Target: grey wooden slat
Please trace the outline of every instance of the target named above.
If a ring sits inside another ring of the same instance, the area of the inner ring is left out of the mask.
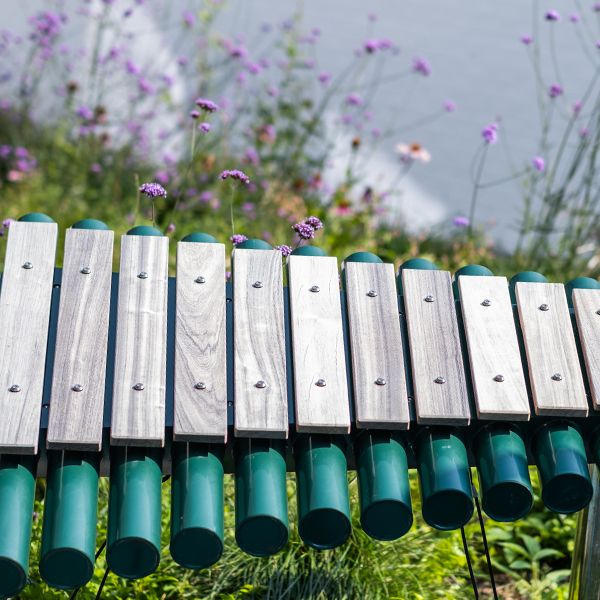
[[[233,251],[234,330],[234,386],[235,436],[243,437],[288,438],[287,380],[285,358],[285,340],[283,294],[283,274],[281,254],[277,251],[240,249]]]
[[[464,368],[450,274],[446,271],[430,270],[432,271],[403,269],[402,273],[403,291],[409,338],[417,419],[420,424],[446,424],[467,425],[470,420],[470,414]]]
[[[573,289],[573,303],[578,329],[579,336],[584,357],[594,410],[600,410],[600,313],[600,290],[592,289]]]
[[[168,238],[155,236],[122,235],[118,299],[113,398],[111,429],[111,444],[116,445],[163,446],[165,433],[166,353],[168,258]]]
[[[369,263],[347,262],[344,266],[352,367],[355,414],[356,423],[358,428],[408,429],[410,420],[404,364],[404,354],[402,344],[394,266],[390,263]]]
[[[290,300],[290,311],[296,419],[296,430],[300,432],[325,433],[348,433],[350,429],[349,402],[337,259],[333,257],[295,256],[288,257],[288,277]]]
[[[475,401],[478,417],[482,419],[513,420],[529,420],[530,408],[508,285],[506,277],[478,276],[463,276],[458,279],[461,298],[461,306],[468,350]]]
[[[540,415],[575,416],[587,416],[588,406],[564,286],[560,284],[518,282],[516,286],[516,296],[521,327],[526,351],[533,397],[536,413]]]
[[[182,441],[227,442],[227,400],[226,337],[225,248],[224,244],[187,242],[178,242],[177,249],[176,315],[175,346],[174,440]]]
[[[113,231],[103,230],[68,229],[66,233],[53,377],[47,438],[47,447],[51,449],[67,449],[100,451],[102,443],[102,436],[108,332],[114,235]]]
[[[36,454],[37,453],[52,289],[57,235],[57,227],[55,223],[12,222],[9,230],[0,302],[0,416],[0,453]],[[20,391],[10,391],[11,387]]]

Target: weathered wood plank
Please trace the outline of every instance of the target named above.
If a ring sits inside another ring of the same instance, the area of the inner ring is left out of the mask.
[[[459,285],[464,326],[466,336],[476,408],[479,419],[518,420],[529,420],[530,408],[507,280],[503,277],[483,276],[459,276]]]
[[[227,436],[226,311],[225,274],[225,248],[223,244],[210,243],[178,242],[177,249],[176,313],[175,344],[174,440],[181,441],[226,442]]]
[[[573,289],[573,305],[588,378],[593,407],[596,411],[600,409],[600,313],[600,290],[588,289]]]
[[[68,229],[66,233],[56,345],[47,440],[47,447],[51,449],[67,449],[100,451],[102,443],[102,434],[109,316],[111,287],[114,232],[107,230]]]
[[[521,327],[526,351],[533,397],[536,413],[540,415],[587,416],[588,407],[564,286],[560,284],[518,282],[516,286],[516,296]]]
[[[112,415],[111,426],[111,444],[116,445],[163,446],[165,433],[166,356],[168,256],[168,237],[125,235],[122,235],[119,284]]]
[[[290,256],[288,260],[288,279],[290,299],[290,310],[296,420],[296,428],[298,432],[346,433],[350,431],[349,402],[337,259],[333,257]]]
[[[241,249],[233,251],[234,333],[234,385],[235,435],[241,437],[287,438],[288,431],[287,382],[285,358],[285,340],[283,294],[283,273],[281,255],[278,251]]]
[[[445,424],[468,425],[470,418],[470,413],[464,368],[450,274],[445,271],[433,271],[403,269],[402,274],[404,300],[409,338],[417,419],[420,424]]]
[[[344,266],[353,380],[356,425],[360,428],[407,429],[410,421],[398,305],[394,266],[390,263],[369,263],[347,262]]]
[[[9,230],[0,301],[0,412],[0,453],[37,454],[51,300],[57,235],[57,227],[55,223],[12,222]]]

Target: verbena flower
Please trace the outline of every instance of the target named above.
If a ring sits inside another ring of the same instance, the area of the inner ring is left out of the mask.
[[[215,112],[219,109],[218,105],[214,102],[208,99],[202,98],[198,98],[194,103],[202,110],[210,113]]]
[[[533,37],[530,35],[526,34],[521,36],[520,40],[523,44],[527,46],[532,44],[533,42]]]
[[[310,225],[305,222],[301,222],[293,225],[292,228],[297,234],[301,239],[306,240],[313,239],[315,234],[315,229]]]
[[[555,22],[560,20],[560,15],[557,10],[551,9],[545,14],[545,19],[548,21]]]
[[[275,246],[275,249],[280,251],[283,257],[285,257],[290,256],[292,252],[292,248],[290,246],[286,245],[282,244],[284,245]]]
[[[491,123],[484,128],[481,133],[485,143],[492,145],[496,143],[498,138],[498,125],[495,123]]]
[[[580,21],[580,16],[576,13],[574,13],[569,16],[569,18],[570,22],[575,23],[579,23]]]
[[[535,156],[532,160],[532,164],[535,169],[539,172],[544,172],[545,170],[545,161],[543,157],[539,156]]]
[[[158,197],[166,198],[167,194],[166,190],[159,183],[153,182],[145,183],[139,186],[139,191],[145,195],[150,198],[160,198]]]
[[[460,228],[465,228],[469,226],[470,222],[470,221],[467,217],[458,215],[453,218],[453,223],[455,227]]]
[[[251,182],[249,178],[243,171],[236,169],[231,170],[224,170],[219,176],[221,180],[225,180],[229,178],[239,181],[247,185]]]
[[[176,225],[173,223],[169,223],[166,229],[166,233],[171,233],[175,232],[176,229]]]
[[[351,106],[359,106],[363,104],[363,100],[362,99],[359,95],[355,93],[351,93],[346,99],[347,104]]]
[[[190,113],[190,117],[193,119],[197,119],[199,118],[201,113],[200,112],[196,110],[192,110]]]
[[[420,74],[424,76],[429,76],[431,73],[431,67],[429,62],[425,59],[421,57],[417,57],[413,59],[413,64],[412,68],[413,72]]]
[[[317,78],[320,83],[324,85],[328,85],[330,82],[332,77],[330,73],[324,72],[323,72],[319,74]]]
[[[457,108],[457,106],[455,102],[449,99],[445,101],[444,100],[443,107],[446,112],[455,112]]]
[[[562,95],[563,93],[563,89],[560,84],[555,83],[550,86],[549,91],[549,97],[553,99],[558,97]]]
[[[308,216],[303,222],[311,226],[314,230],[318,230],[323,228],[323,224],[321,220],[315,216]]]
[[[89,107],[85,106],[80,106],[76,111],[76,115],[81,118],[85,120],[92,120],[94,116],[93,112]]]
[[[201,122],[198,127],[198,129],[204,133],[208,133],[211,129],[211,124],[207,122]]]
[[[248,240],[247,236],[246,236],[242,234],[235,234],[230,237],[230,241],[232,242],[234,246],[236,246],[241,243]]]

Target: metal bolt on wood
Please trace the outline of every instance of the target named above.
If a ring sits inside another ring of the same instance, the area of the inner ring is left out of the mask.
[[[320,287],[316,285],[313,285],[310,289],[310,291],[314,293],[318,293],[320,291]]]
[[[266,382],[262,380],[260,380],[256,382],[255,387],[261,389],[267,388],[266,387]]]
[[[16,393],[21,391],[21,387],[19,385],[15,384],[9,388],[10,393],[11,392]]]
[[[492,303],[490,299],[484,299],[481,304],[482,306],[487,307],[491,306]]]
[[[22,266],[22,268],[28,270],[33,268],[33,264],[31,262],[27,261]]]
[[[539,310],[545,312],[549,310],[549,305],[544,303],[539,306]]]
[[[425,302],[432,303],[435,301],[434,297],[431,295],[427,295],[424,299]]]
[[[557,381],[562,381],[563,377],[560,373],[554,373],[551,378],[552,380]]]
[[[201,276],[198,276],[195,280],[196,283],[201,284],[205,283],[206,281],[205,277]]]
[[[143,279],[147,279],[148,277],[148,273],[143,271],[138,274],[138,278]]]
[[[316,385],[319,387],[325,387],[326,385],[326,381],[323,379],[319,379],[316,381]]]
[[[385,379],[381,377],[380,377],[375,380],[375,384],[379,386],[383,386],[387,383]]]
[[[76,384],[72,386],[72,390],[76,392],[80,392],[83,391],[83,385],[79,384]]]
[[[377,293],[375,290],[369,290],[367,294],[367,296],[372,297],[377,297],[378,294]]]
[[[194,387],[198,390],[205,390],[207,386],[206,385],[204,382],[197,382]]]
[[[143,383],[136,383],[133,387],[133,389],[137,391],[141,391],[145,389],[145,387]]]
[[[91,273],[91,269],[88,267],[82,267],[80,271],[81,274],[87,275]]]
[[[253,287],[258,289],[263,287],[263,285],[261,281],[256,281],[253,283]]]
[[[505,381],[505,377],[501,374],[499,374],[494,377],[494,381],[499,382],[503,382]]]
[[[438,376],[434,381],[435,383],[440,384],[444,384],[446,383],[446,379],[444,377]]]

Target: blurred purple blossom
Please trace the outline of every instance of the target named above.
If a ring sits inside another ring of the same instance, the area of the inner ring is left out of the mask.
[[[540,156],[535,156],[532,160],[532,164],[535,170],[542,173],[545,171],[546,164],[544,158]]]
[[[90,167],[90,171],[93,173],[98,174],[102,172],[102,167],[100,163],[94,162],[96,163],[92,163]]]
[[[211,129],[211,124],[207,122],[201,122],[198,127],[199,130],[204,133],[208,133]]]
[[[167,234],[175,232],[176,228],[175,224],[173,223],[169,223],[166,228],[166,232]]]
[[[219,108],[217,104],[211,100],[204,98],[199,98],[194,102],[200,109],[206,112],[216,112]]]
[[[94,112],[87,106],[80,106],[76,111],[76,115],[81,118],[81,119],[90,121],[92,120],[94,116]]]
[[[213,198],[213,193],[210,191],[204,191],[200,194],[199,198],[200,202],[205,203],[206,203],[210,202]]]
[[[547,11],[545,15],[545,19],[548,21],[555,22],[560,20],[560,15],[557,10],[552,9],[548,11]]]
[[[195,16],[193,12],[189,10],[185,10],[182,14],[182,18],[184,23],[187,27],[193,27],[195,23]]]
[[[570,22],[574,23],[578,23],[580,22],[580,18],[579,14],[575,13],[574,13],[569,16],[569,18]]]
[[[351,106],[360,106],[364,103],[362,99],[359,95],[355,93],[351,93],[351,94],[347,96],[346,101],[347,104]]]
[[[429,76],[431,73],[431,67],[429,62],[425,58],[419,57],[415,57],[413,60],[413,64],[412,69],[414,73],[420,74],[424,76]]]
[[[492,123],[483,128],[481,134],[485,142],[486,143],[492,145],[496,143],[498,138],[498,132],[497,134],[498,127],[497,123]]]
[[[242,234],[235,234],[230,237],[230,241],[232,242],[234,246],[236,246],[241,243],[248,240],[248,237]]]
[[[523,44],[527,46],[533,43],[533,37],[530,35],[526,34],[521,36],[520,40]]]
[[[563,89],[561,85],[557,83],[553,83],[550,87],[548,92],[551,99],[557,98],[563,94]]]
[[[470,225],[470,221],[467,217],[458,215],[453,218],[453,225],[458,228],[465,228],[469,226]]]
[[[292,249],[289,245],[281,244],[283,245],[275,246],[275,249],[280,251],[283,257],[287,257],[291,255],[292,251]]]
[[[139,191],[145,195],[150,198],[156,198],[160,197],[165,198],[167,197],[167,193],[165,189],[158,183],[154,182],[147,182],[149,183],[144,183],[139,187]]]
[[[255,166],[259,165],[260,159],[259,154],[255,148],[251,147],[245,150],[244,157],[245,161]]]
[[[223,170],[219,176],[220,180],[225,180],[229,178],[239,181],[247,185],[251,182],[249,178],[243,171],[236,169],[231,170]]]
[[[332,77],[330,73],[326,72],[323,72],[319,74],[317,78],[320,83],[324,85],[328,85],[330,82]]]
[[[572,109],[574,114],[578,114],[581,112],[583,104],[582,101],[577,101],[573,103]]]
[[[457,107],[456,103],[452,100],[449,99],[444,101],[443,106],[444,110],[447,112],[455,112],[457,108]]]
[[[139,75],[141,73],[141,69],[130,59],[127,59],[125,64],[126,70],[129,74],[135,75]]]
[[[197,110],[192,110],[190,113],[190,117],[193,119],[197,119],[199,118],[201,113]]]

